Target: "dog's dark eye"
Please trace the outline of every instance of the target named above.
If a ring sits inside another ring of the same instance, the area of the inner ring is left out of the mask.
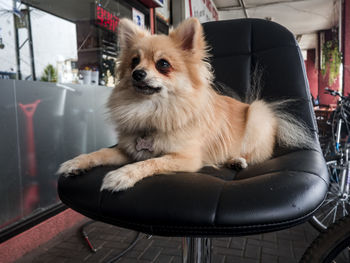
[[[140,62],[140,58],[138,57],[134,57],[131,62],[131,68],[134,69]]]
[[[171,67],[170,63],[166,60],[165,59],[161,59],[156,62],[156,66],[157,70],[161,72],[162,73],[168,73]]]

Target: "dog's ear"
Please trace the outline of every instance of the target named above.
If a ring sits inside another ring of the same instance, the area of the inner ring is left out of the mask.
[[[149,32],[141,28],[137,25],[131,20],[126,18],[124,18],[119,21],[118,30],[118,36],[121,48],[125,48],[130,47],[137,37],[143,37],[150,33]]]
[[[203,30],[201,25],[197,18],[189,18],[183,22],[176,28],[174,30],[170,32],[169,36],[175,41],[180,44],[180,47],[184,50],[189,51],[193,51],[204,50],[205,48],[205,43],[203,35]]]

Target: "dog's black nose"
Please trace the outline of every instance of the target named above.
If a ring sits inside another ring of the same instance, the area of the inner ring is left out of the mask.
[[[133,79],[136,81],[140,81],[144,80],[147,74],[144,70],[135,70],[132,74]]]

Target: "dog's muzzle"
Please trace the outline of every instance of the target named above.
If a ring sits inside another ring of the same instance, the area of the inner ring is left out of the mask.
[[[151,95],[157,93],[159,93],[161,91],[161,87],[155,87],[147,85],[147,83],[141,82],[134,82],[134,87],[137,92],[147,95]]]

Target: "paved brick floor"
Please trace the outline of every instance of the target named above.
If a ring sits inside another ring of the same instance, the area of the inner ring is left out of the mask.
[[[265,234],[232,238],[213,238],[212,262],[215,263],[280,263],[298,262],[305,249],[312,241],[317,236],[317,232],[307,223],[286,230]],[[120,252],[132,241],[136,234],[135,232],[98,222],[89,225],[86,229],[92,242],[98,249],[96,253],[91,253],[78,230],[81,224],[59,235],[49,242],[39,247],[16,262],[17,263],[53,263],[104,262]],[[134,248],[118,261],[122,263],[132,263],[136,262],[143,263],[174,263],[181,262],[181,238],[170,238],[153,236],[147,240],[147,236],[142,234],[142,237]]]

